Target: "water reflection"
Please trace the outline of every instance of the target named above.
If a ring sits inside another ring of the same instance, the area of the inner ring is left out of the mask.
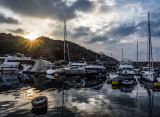
[[[131,86],[113,86],[110,84],[106,84],[106,77],[90,76],[91,77],[83,76],[84,77],[76,76],[63,76],[62,80],[60,81],[50,78],[45,77],[41,78],[36,78],[32,76],[26,76],[29,78],[21,79],[15,78],[18,83],[14,83],[15,80],[13,80],[14,88],[12,84],[12,86],[2,90],[1,87],[0,100],[1,98],[0,107],[0,113],[2,117],[5,116],[37,116],[41,115],[46,116],[67,117],[65,116],[72,117],[78,116],[80,117],[89,116],[93,117],[97,116],[101,117],[102,116],[114,117],[121,116],[126,117],[131,116],[139,116],[144,117],[148,116],[151,117],[158,116],[160,113],[159,111],[160,107],[159,99],[160,101],[160,93],[154,90],[153,83],[149,83],[144,81],[138,80],[138,84]],[[36,97],[43,95],[48,98],[48,108],[43,110],[39,111],[32,109],[31,100]],[[110,75],[111,79],[112,78],[116,77],[115,73]],[[4,85],[4,81],[0,79],[0,83]]]

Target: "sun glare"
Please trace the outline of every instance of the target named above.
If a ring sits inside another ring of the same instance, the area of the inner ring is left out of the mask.
[[[25,38],[27,38],[31,40],[35,40],[38,36],[35,32],[30,32],[30,34],[25,36]]]

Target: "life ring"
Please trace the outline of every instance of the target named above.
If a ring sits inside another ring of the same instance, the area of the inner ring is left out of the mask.
[[[46,96],[39,96],[35,98],[31,101],[31,102],[34,109],[39,109],[46,108],[48,105],[48,100]]]

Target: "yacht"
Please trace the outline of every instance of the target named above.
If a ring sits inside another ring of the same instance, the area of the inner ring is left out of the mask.
[[[68,67],[63,68],[65,74],[79,75],[87,73],[85,71],[85,67],[87,64],[84,59],[83,57],[83,59],[79,59],[74,62],[70,62]]]
[[[25,63],[26,63],[31,60],[31,57],[26,57],[22,54],[18,53],[12,56],[10,55],[6,57],[0,57],[0,71],[3,71],[1,72],[6,71],[17,71],[19,69],[23,69],[22,66],[23,68],[22,64]]]
[[[131,60],[127,59],[129,60],[122,60],[122,62],[120,64],[119,68],[118,75],[123,78],[134,78],[135,73],[133,67]]]
[[[93,62],[89,65],[85,66],[85,70],[87,74],[93,74],[106,72],[106,67],[104,67],[102,62],[98,60]]]
[[[155,73],[154,69],[153,69],[149,67],[143,67],[142,69],[141,67],[141,71],[140,75],[142,79],[145,79],[151,81],[155,81],[156,80]]]

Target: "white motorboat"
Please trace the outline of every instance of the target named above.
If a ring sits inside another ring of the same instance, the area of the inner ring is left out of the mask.
[[[133,67],[131,60],[123,60],[120,64],[119,69],[119,71],[118,75],[123,78],[134,78],[135,73]]]
[[[90,74],[94,74],[99,73],[106,72],[106,68],[104,67],[102,62],[98,60],[93,62],[89,65],[85,66],[85,69],[86,73]]]
[[[84,68],[86,65],[86,63],[84,59],[80,59],[75,62],[69,63],[69,66],[65,68],[63,68],[65,74],[79,75],[87,73],[85,72],[85,68]]]
[[[31,59],[31,57],[26,57],[22,54],[18,53],[13,56],[1,57],[0,58],[0,62],[1,60],[0,65],[0,70],[5,71],[16,71],[21,68],[19,67],[22,67],[21,64],[22,66],[21,62],[26,61],[30,61]]]
[[[141,70],[141,71],[140,75],[142,79],[145,79],[151,81],[155,81],[155,74],[154,69],[147,67],[143,67]]]

